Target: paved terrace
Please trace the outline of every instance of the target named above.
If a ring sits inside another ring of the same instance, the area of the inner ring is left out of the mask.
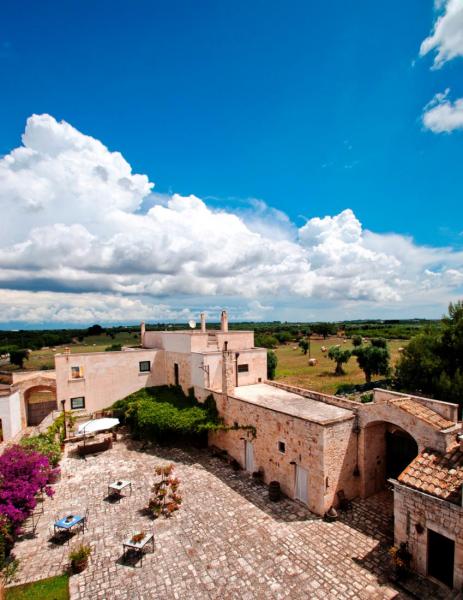
[[[354,502],[352,510],[336,523],[326,523],[308,512],[301,504],[288,500],[269,503],[267,488],[253,482],[242,472],[236,473],[226,464],[206,451],[153,448],[140,452],[140,443],[118,441],[110,451],[84,459],[66,457],[62,462],[63,475],[53,499],[46,499],[35,532],[15,545],[15,554],[20,560],[19,582],[31,581],[61,573],[66,568],[69,549],[84,540],[94,548],[87,571],[71,577],[71,599],[76,600],[218,599],[255,600],[288,598],[292,600],[357,598],[365,599],[408,598],[406,594],[397,590],[388,582],[389,562],[386,549],[390,543],[391,511],[390,498],[380,495],[369,500]],[[153,521],[139,512],[148,500],[154,466],[172,460],[182,481],[180,490],[184,499],[181,509],[172,518]],[[76,535],[69,545],[50,544],[50,527],[56,514],[64,515],[77,506],[89,509],[88,531]],[[142,565],[128,566],[121,563],[122,541],[129,533],[140,529],[153,530],[155,535],[155,552],[146,555]],[[131,479],[134,486],[133,494],[117,503],[105,501],[108,480],[112,479]],[[445,597],[429,591],[429,598]]]

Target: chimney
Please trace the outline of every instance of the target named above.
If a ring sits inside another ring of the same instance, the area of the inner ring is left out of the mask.
[[[458,441],[459,441],[460,451],[463,452],[463,432],[460,432],[457,437]],[[462,424],[462,428],[463,430],[463,426]]]
[[[228,315],[226,310],[223,310],[221,314],[221,331],[224,332],[228,332]]]
[[[234,353],[228,350],[228,344],[226,341],[224,344],[224,349],[222,353],[222,393],[225,397],[232,394],[235,386],[234,383]]]
[[[145,322],[141,322],[141,330],[140,334],[141,346],[144,347],[144,340],[146,328],[145,327]]]
[[[201,332],[204,333],[206,332],[206,324],[205,313],[201,311],[200,316],[201,328]]]

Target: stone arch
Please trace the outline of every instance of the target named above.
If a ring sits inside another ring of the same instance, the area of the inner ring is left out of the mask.
[[[56,382],[53,378],[41,376],[32,377],[21,381],[15,384],[21,395],[21,407],[23,426],[33,426],[37,425],[51,412],[57,409]]]
[[[388,479],[396,479],[406,466],[419,454],[419,442],[410,432],[393,422],[378,420],[371,420],[363,428],[361,434],[362,441],[361,445],[360,470],[362,477],[362,496],[366,497],[378,492],[386,487]]]
[[[56,388],[49,385],[36,385],[28,388],[24,394],[24,399],[26,411],[26,420],[28,426],[35,426],[40,424],[52,411],[57,409]]]

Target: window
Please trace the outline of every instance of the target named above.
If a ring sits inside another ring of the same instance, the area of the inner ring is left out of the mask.
[[[241,364],[239,365],[238,366],[238,373],[250,372],[249,371],[249,365],[247,364]]]
[[[71,369],[71,379],[78,379],[83,378],[83,367],[81,366],[72,366]]]
[[[150,363],[150,361],[140,361],[139,364],[139,371],[142,372],[149,372],[151,368]]]
[[[71,409],[75,410],[78,409],[84,409],[85,407],[85,398],[83,397],[76,397],[70,399],[71,407]]]
[[[278,449],[281,453],[285,453],[285,442],[279,441],[278,444]]]

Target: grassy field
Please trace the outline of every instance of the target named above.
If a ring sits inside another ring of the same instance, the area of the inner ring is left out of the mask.
[[[31,583],[8,588],[6,591],[6,600],[69,600],[68,574],[54,577]]]
[[[71,353],[94,352],[101,352],[113,344],[118,344],[130,346],[137,346],[140,342],[140,337],[138,333],[131,333],[123,332],[115,335],[113,339],[105,333],[98,336],[89,336],[84,338],[82,342],[74,343],[69,345]],[[54,368],[54,355],[64,351],[64,346],[58,346],[54,348],[43,348],[39,350],[31,352],[28,359],[24,364],[24,368],[30,370],[50,369]]]
[[[275,351],[278,358],[278,364],[276,372],[276,379],[289,384],[311,389],[319,392],[331,394],[335,393],[338,386],[345,383],[360,384],[365,383],[365,376],[358,366],[356,358],[352,357],[344,367],[345,375],[341,376],[334,376],[335,363],[328,358],[327,354],[321,351],[322,346],[328,348],[332,345],[341,344],[342,348],[352,349],[351,341],[344,343],[342,338],[332,337],[325,340],[311,340],[310,356],[317,359],[317,365],[313,367],[308,366],[309,354],[304,355],[299,347],[294,343],[279,346]],[[388,344],[391,355],[391,365],[395,364],[399,355],[398,348],[407,345],[405,340],[391,340]],[[375,379],[382,379],[380,376]]]

